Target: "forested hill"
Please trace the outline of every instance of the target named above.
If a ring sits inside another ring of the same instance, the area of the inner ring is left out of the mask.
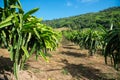
[[[114,26],[114,27],[118,26],[118,25],[120,22],[120,7],[111,7],[113,8],[109,8],[95,13],[89,13],[75,16],[63,18],[51,20],[48,20],[42,22],[49,26],[56,28],[64,27],[68,27],[73,29],[77,29],[91,27],[91,26],[93,27],[100,26],[104,26],[105,28],[109,28],[111,25],[112,23]]]

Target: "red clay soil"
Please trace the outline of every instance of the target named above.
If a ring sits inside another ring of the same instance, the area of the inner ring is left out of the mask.
[[[31,57],[27,62],[24,71],[20,72],[20,80],[120,80],[120,71],[116,71],[113,67],[104,63],[104,57],[97,54],[91,57],[88,56],[88,51],[86,50],[80,50],[79,46],[76,45],[70,42],[66,41],[64,41],[55,51],[49,52],[48,59],[49,57],[49,62],[45,62],[45,60],[40,57],[39,57],[38,61],[35,60],[35,56]],[[0,49],[0,55],[8,56],[6,50],[1,50]],[[7,78],[11,80],[13,79]],[[5,53],[3,54],[1,54],[1,53]],[[2,76],[0,76],[0,77],[4,77]]]

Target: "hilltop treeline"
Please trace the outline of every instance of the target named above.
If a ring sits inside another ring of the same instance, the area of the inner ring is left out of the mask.
[[[120,7],[111,7],[113,8],[109,8],[95,13],[89,13],[75,16],[63,18],[51,20],[46,20],[42,22],[49,26],[51,26],[55,28],[66,27],[73,29],[87,28],[92,26],[92,27],[96,26],[94,27],[98,26],[102,26],[106,28],[109,28],[112,24],[115,28],[120,21]]]

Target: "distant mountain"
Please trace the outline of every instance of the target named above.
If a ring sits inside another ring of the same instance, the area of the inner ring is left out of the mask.
[[[103,27],[108,28],[111,26],[112,23],[114,27],[117,27],[120,22],[120,7],[111,7],[113,8],[109,8],[95,13],[89,13],[75,16],[63,18],[58,19],[50,20],[43,21],[44,24],[45,22],[45,24],[54,28],[66,27],[74,29],[77,29],[90,27],[105,26]]]

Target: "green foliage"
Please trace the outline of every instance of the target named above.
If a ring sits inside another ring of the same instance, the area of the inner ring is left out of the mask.
[[[102,28],[104,27],[98,27],[96,28],[85,28],[78,31],[75,30],[71,31],[73,30],[69,31],[63,32],[64,36],[69,40],[73,41],[75,43],[80,45],[80,48],[84,48],[89,50],[90,55],[93,55],[93,52],[94,54],[97,49],[102,49],[103,48],[104,40],[104,36],[106,35],[106,31]]]
[[[107,44],[105,48],[105,54],[104,52],[105,60],[106,65],[107,63],[107,58],[109,55],[112,59],[113,60],[115,69],[119,70],[118,69],[118,65],[120,62],[120,27],[116,28],[112,30],[109,31],[107,36],[106,37],[106,42]]]
[[[11,59],[14,63],[13,67],[14,71],[14,76],[15,74],[17,80],[18,76],[18,71],[24,68],[24,64],[32,55],[34,53],[36,54],[36,58],[37,60],[38,55],[41,55],[47,62],[48,60],[45,54],[47,53],[47,50],[54,50],[58,45],[60,35],[59,33],[54,31],[52,28],[47,26],[43,24],[41,24],[41,19],[34,17],[30,15],[32,14],[38,10],[38,8],[33,9],[29,11],[26,14],[22,9],[19,0],[4,0],[4,8],[2,8],[0,16],[2,16],[0,22],[0,33],[1,31],[0,37],[1,47],[5,47],[9,50]]]
[[[46,24],[55,28],[63,27],[67,27],[71,29],[73,29],[69,31],[63,31],[63,35],[69,40],[74,42],[75,43],[80,45],[80,47],[84,48],[89,49],[90,55],[92,55],[96,50],[101,49],[102,49],[103,53],[105,49],[105,51],[104,56],[105,54],[105,61],[107,64],[107,57],[109,56],[111,57],[112,55],[112,60],[113,58],[115,68],[118,68],[116,67],[119,62],[118,60],[120,59],[119,54],[118,56],[119,50],[119,39],[120,41],[118,34],[119,36],[119,30],[118,26],[120,26],[120,7],[112,7],[96,13],[90,13],[74,16],[65,18],[50,20],[43,21],[43,23],[47,23]],[[111,31],[109,31],[109,28],[111,28]],[[104,27],[101,27],[102,26]],[[74,32],[73,30],[74,29]]]
[[[105,58],[105,62],[107,65],[107,57],[110,57],[112,61],[110,62],[114,62],[114,65],[115,69],[119,70],[118,69],[118,64],[120,64],[120,45],[119,47],[120,43],[120,29],[119,24],[117,28],[110,28],[110,30],[108,30],[101,26],[94,28],[93,27],[89,28],[85,28],[78,31],[79,30],[75,30],[63,31],[63,35],[66,36],[64,37],[71,41],[81,46],[80,47],[80,48],[84,48],[89,50],[90,55],[93,55],[95,52],[96,51],[100,49],[100,51],[101,49]]]
[[[65,38],[71,41],[74,41],[75,35],[77,35],[79,33],[75,30],[66,30],[68,31],[63,31],[63,34]]]
[[[118,23],[116,22],[120,22],[120,17],[119,19],[120,15],[120,7],[112,7],[114,8],[109,8],[99,12],[95,13],[89,13],[75,16],[64,18],[57,19],[51,20],[47,20],[42,22],[44,23],[55,28],[63,27],[67,27],[73,29],[77,29],[77,30],[81,28],[90,28],[92,26],[96,27],[100,25],[100,26],[104,26],[104,27],[109,29],[109,28],[112,22],[114,25],[114,27],[117,27]]]

